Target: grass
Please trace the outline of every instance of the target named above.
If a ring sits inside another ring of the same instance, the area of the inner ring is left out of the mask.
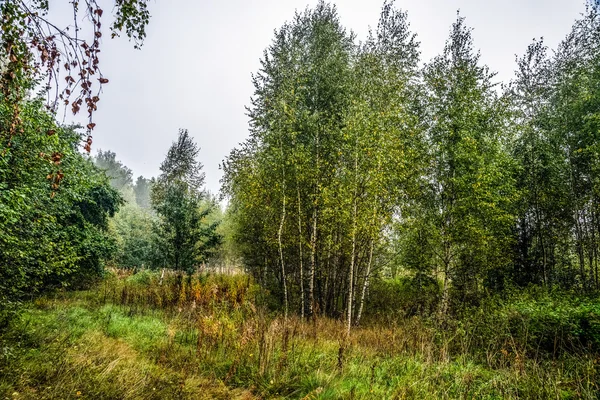
[[[192,399],[245,399],[264,398],[319,399],[421,399],[425,398],[458,399],[506,399],[574,398],[594,399],[599,397],[600,359],[597,352],[563,353],[556,357],[531,357],[518,346],[508,347],[503,342],[481,351],[482,343],[468,338],[476,331],[462,328],[442,333],[420,318],[401,319],[393,325],[372,323],[368,326],[356,328],[348,340],[340,322],[322,317],[308,322],[293,317],[285,320],[257,305],[260,292],[245,276],[196,276],[191,279],[169,275],[161,285],[158,276],[145,272],[133,276],[115,275],[89,291],[56,294],[39,299],[29,305],[0,338],[0,399]]]

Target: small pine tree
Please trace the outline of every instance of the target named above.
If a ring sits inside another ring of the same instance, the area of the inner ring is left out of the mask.
[[[215,246],[220,243],[219,235],[215,232],[219,223],[208,224],[205,217],[213,211],[211,207],[202,207],[202,201],[205,196],[203,188],[204,180],[203,166],[197,159],[200,149],[190,136],[187,130],[180,130],[178,140],[174,142],[160,168],[161,174],[152,187],[151,195],[152,205],[159,218],[155,226],[157,256],[155,260],[158,266],[168,266],[175,269],[191,273],[199,262],[203,261]]]

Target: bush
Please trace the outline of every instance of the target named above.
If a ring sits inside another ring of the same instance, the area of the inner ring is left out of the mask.
[[[454,319],[449,320],[446,328],[451,334],[442,332],[442,336],[451,336],[450,351],[453,353],[468,352],[472,354],[478,353],[482,361],[492,362],[505,359],[509,353],[515,356],[538,360],[545,359],[556,359],[568,354],[580,355],[600,352],[600,303],[597,298],[579,299],[562,294],[536,293],[528,291],[514,294],[504,299],[496,297],[486,299],[479,306],[462,310],[461,315]]]
[[[418,275],[413,278],[402,277],[394,279],[386,279],[374,280],[369,290],[369,295],[367,299],[366,317],[379,320],[391,321],[410,316],[419,315],[431,315],[436,311],[439,301],[439,296],[440,292],[438,284],[432,279],[423,275]]]
[[[159,280],[158,273],[145,269],[133,274],[126,279],[127,284],[128,283],[140,285],[149,285],[155,280]]]
[[[3,127],[9,126],[12,111],[5,99],[0,95],[0,151],[2,155],[0,165],[0,261],[0,320],[11,315],[20,301],[53,288],[93,283],[103,273],[103,262],[113,250],[113,242],[107,234],[108,220],[118,209],[122,202],[121,196],[109,186],[108,178],[77,150],[83,137],[74,128],[57,126],[53,116],[47,112],[40,100],[27,101],[20,105],[24,133],[13,136],[4,135]]]
[[[537,300],[525,299],[509,305],[505,311],[506,317],[510,323],[511,331],[521,342],[528,342],[529,351],[543,351],[549,354],[557,355],[565,351],[574,352],[589,350],[600,351],[600,302],[596,299],[580,299],[563,296],[552,297],[548,296]]]

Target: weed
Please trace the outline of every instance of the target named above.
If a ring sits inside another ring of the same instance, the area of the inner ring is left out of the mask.
[[[372,319],[368,325],[354,328],[350,337],[346,337],[342,322],[319,317],[307,322],[295,317],[285,319],[259,305],[260,290],[246,276],[186,275],[167,273],[162,281],[159,275],[151,272],[133,275],[117,271],[94,289],[75,293],[61,292],[32,302],[0,339],[0,398],[62,399],[67,398],[122,399],[217,398],[379,399],[473,398],[480,399],[599,398],[600,358],[592,346],[582,347],[581,333],[571,337],[559,329],[558,351],[533,351],[536,343],[546,343],[540,326],[555,326],[535,314],[546,307],[532,301],[479,311],[452,322],[443,331],[425,319],[416,316],[404,317],[383,323]],[[593,305],[586,305],[585,319],[594,321]],[[567,310],[561,316],[573,314]]]

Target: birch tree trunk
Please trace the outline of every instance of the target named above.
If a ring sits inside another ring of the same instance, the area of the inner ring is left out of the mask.
[[[303,253],[302,242],[303,238],[302,233],[301,203],[300,191],[298,181],[297,184],[297,190],[298,212],[298,224],[299,246],[299,264],[300,280],[301,302],[301,318],[304,319],[305,315],[305,296],[304,283],[303,260]]]
[[[282,205],[282,211],[280,223],[278,231],[278,241],[282,278],[282,282],[284,294],[284,308],[285,318],[287,321],[289,305],[288,300],[288,295],[286,275],[285,265],[283,252],[282,237],[283,231],[286,215],[286,195],[285,166],[283,154],[283,144],[281,140],[281,150],[282,172],[282,190],[283,194]]]
[[[369,255],[366,274],[363,284],[359,308],[356,318],[355,325],[359,325],[364,307],[364,303],[368,289],[371,270],[373,256],[374,246],[374,241],[372,238],[370,246]]]
[[[357,146],[356,144],[355,153],[355,183],[353,199],[353,206],[352,217],[353,221],[352,234],[352,248],[351,259],[349,268],[348,287],[347,319],[346,321],[347,337],[349,337],[352,323],[353,300],[354,296],[354,272],[356,260],[356,247],[357,225],[358,180],[358,157]]]
[[[314,317],[314,306],[315,304],[314,293],[316,266],[317,236],[318,218],[318,209],[319,183],[319,170],[320,166],[319,151],[319,133],[317,130],[316,143],[316,164],[317,180],[315,184],[315,197],[313,207],[314,207],[312,221],[313,222],[311,238],[311,264],[309,286],[309,315]]]

